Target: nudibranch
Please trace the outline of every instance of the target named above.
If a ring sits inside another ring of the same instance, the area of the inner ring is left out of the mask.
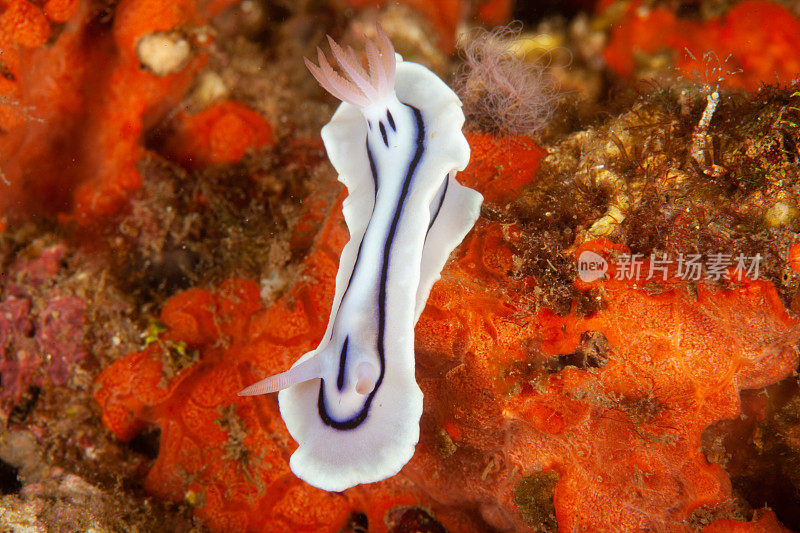
[[[343,101],[321,133],[328,156],[348,191],[342,211],[351,236],[341,253],[331,314],[325,334],[317,349],[303,355],[289,370],[245,388],[239,395],[256,395],[278,391],[279,408],[289,432],[299,445],[289,461],[294,474],[312,485],[328,491],[341,491],[358,484],[374,482],[395,475],[411,458],[418,440],[423,395],[415,380],[414,327],[451,251],[464,238],[479,216],[482,195],[456,182],[455,175],[469,162],[470,148],[461,130],[465,118],[457,95],[431,71],[416,63],[403,61],[379,27],[377,43],[366,40],[367,72],[352,49],[345,50],[329,37],[331,48],[344,76],[335,71],[318,48],[319,67],[306,59],[306,65],[324,89]]]

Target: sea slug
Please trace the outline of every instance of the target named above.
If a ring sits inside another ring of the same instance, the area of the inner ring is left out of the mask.
[[[352,49],[344,50],[329,37],[331,49],[347,79],[336,73],[318,48],[319,67],[306,60],[307,67],[321,85],[343,102],[321,133],[329,157],[349,195],[342,206],[350,237],[341,254],[332,309],[327,329],[317,349],[302,356],[290,370],[259,382],[243,390],[240,395],[255,395],[279,391],[280,412],[291,435],[300,445],[289,461],[293,473],[310,484],[328,491],[341,491],[358,484],[373,482],[395,475],[412,457],[418,438],[423,395],[415,380],[414,327],[451,251],[462,240],[479,216],[482,195],[456,182],[455,175],[469,162],[470,148],[461,130],[464,120],[459,99],[433,72],[418,64],[403,61],[384,32],[379,27],[377,44],[367,40],[368,73]]]

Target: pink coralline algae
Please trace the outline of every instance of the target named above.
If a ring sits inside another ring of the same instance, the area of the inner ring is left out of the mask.
[[[29,387],[42,385],[47,381],[57,385],[65,385],[71,374],[72,365],[85,358],[87,352],[82,344],[85,306],[85,301],[75,296],[63,294],[52,288],[53,281],[60,269],[60,262],[64,255],[64,247],[57,245],[46,249],[38,257],[31,259],[18,259],[3,277],[4,286],[0,305],[0,412],[5,412],[19,400]]]
[[[31,301],[26,298],[18,298],[11,296],[0,302],[0,376],[2,380],[2,389],[0,389],[0,397],[18,399],[21,395],[29,378],[38,368],[38,358],[35,354],[36,350],[35,343],[32,337],[34,325],[30,317]]]
[[[52,382],[57,385],[62,385],[66,383],[70,375],[70,364],[85,358],[86,352],[80,341],[82,337],[82,329],[85,319],[84,315],[85,305],[81,299],[73,296],[66,297],[55,297],[49,300],[44,308],[37,316],[35,339],[40,352],[46,359],[45,369],[47,374]]]

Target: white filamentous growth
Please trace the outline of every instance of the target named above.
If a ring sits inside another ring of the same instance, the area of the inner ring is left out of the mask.
[[[546,65],[525,60],[514,53],[514,49],[521,39],[521,27],[503,26],[491,32],[481,29],[468,33],[459,44],[464,62],[454,80],[454,89],[462,100],[465,116],[480,128],[505,134],[522,135],[534,134],[544,128],[550,120],[558,103],[557,86]]]

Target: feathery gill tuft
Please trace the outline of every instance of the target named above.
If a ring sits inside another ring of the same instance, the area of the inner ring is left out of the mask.
[[[377,28],[378,40],[377,44],[366,38],[366,51],[369,73],[363,68],[360,60],[351,47],[343,48],[328,35],[328,40],[334,57],[337,61],[345,77],[336,72],[328,61],[321,49],[317,48],[319,67],[305,57],[306,66],[322,87],[334,96],[347,103],[363,108],[379,101],[393,90],[396,63],[394,46],[379,24]]]

